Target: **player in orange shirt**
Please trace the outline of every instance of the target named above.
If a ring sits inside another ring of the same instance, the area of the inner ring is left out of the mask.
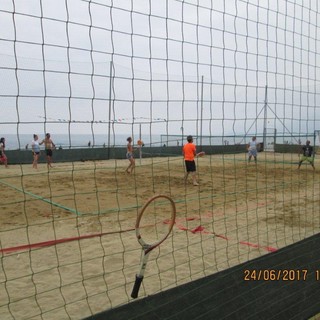
[[[199,185],[198,181],[197,183],[196,174],[196,165],[194,159],[195,157],[204,155],[204,152],[196,153],[196,147],[194,143],[193,142],[193,138],[190,134],[187,138],[188,143],[186,143],[183,147],[183,153],[185,162],[186,170],[185,176],[184,178],[186,183],[190,172],[191,174],[194,187]]]

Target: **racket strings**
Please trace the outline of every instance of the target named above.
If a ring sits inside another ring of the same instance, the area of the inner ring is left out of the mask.
[[[158,242],[165,238],[170,232],[172,224],[172,207],[170,203],[163,203],[163,199],[162,201],[153,201],[144,211],[141,218],[139,228],[140,226],[140,231],[141,237],[145,242],[149,244],[153,244]]]

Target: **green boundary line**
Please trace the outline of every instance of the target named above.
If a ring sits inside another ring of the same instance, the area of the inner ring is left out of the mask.
[[[69,208],[65,206],[59,204],[43,197],[39,196],[36,195],[30,192],[20,189],[5,182],[1,180],[0,179],[0,183],[15,190],[24,193],[22,194],[26,194],[36,199],[43,201],[52,205],[56,207],[61,208],[65,210],[76,214],[77,215],[81,215],[83,214],[74,209]]]

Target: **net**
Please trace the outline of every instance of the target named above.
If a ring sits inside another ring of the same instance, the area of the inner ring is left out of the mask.
[[[299,151],[307,139],[316,147],[319,127],[319,3],[315,0],[275,1],[176,1],[46,0],[13,1],[7,0],[0,3],[0,136],[6,136],[4,149],[10,168],[0,167],[0,181],[2,200],[0,204],[0,319],[79,319],[129,302],[134,278],[140,263],[140,246],[136,240],[134,227],[137,216],[148,199],[155,194],[166,194],[172,198],[177,208],[176,222],[172,234],[150,258],[139,297],[145,297],[233,267],[290,245],[318,233],[319,218],[319,175],[315,156],[315,170],[305,162],[298,171]],[[181,148],[189,134],[194,136],[198,151],[204,151],[206,156],[195,159],[198,186],[184,183],[185,166]],[[40,143],[49,132],[56,147],[52,151],[53,168],[46,167],[48,152],[42,146],[37,170],[32,168],[33,156],[31,151],[33,134],[38,134]],[[246,145],[254,135],[268,152],[259,152],[256,163],[249,164]],[[128,163],[126,146],[128,137],[132,137],[136,164],[133,174],[125,174]]]

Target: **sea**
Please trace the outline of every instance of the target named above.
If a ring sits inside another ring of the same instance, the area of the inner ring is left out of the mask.
[[[125,146],[127,143],[127,135],[122,135],[110,136],[109,140],[107,134],[51,134],[51,138],[57,148],[67,149],[82,148],[90,147],[91,148],[107,147],[108,146]],[[6,140],[6,150],[18,150],[31,148],[31,144],[33,139],[33,134],[1,134]],[[39,134],[39,141],[45,138]],[[150,144],[150,139],[146,138],[146,142]],[[160,137],[158,135],[158,140]]]
[[[51,134],[51,138],[57,148],[67,149],[84,148],[91,147],[89,148],[114,147],[126,147],[128,135],[123,134],[111,135],[109,140],[107,134]],[[141,139],[144,145],[148,147],[171,146],[182,146],[186,141],[186,137],[179,135],[154,134],[152,135],[133,136],[133,140],[134,144],[137,144],[137,140]],[[30,149],[33,138],[33,134],[1,134],[6,140],[6,150],[15,150]],[[226,136],[214,137],[204,137],[200,138],[195,136],[194,141],[197,145],[201,144],[204,145],[221,145],[245,143],[243,137]],[[40,141],[45,137],[40,135],[38,136]]]

